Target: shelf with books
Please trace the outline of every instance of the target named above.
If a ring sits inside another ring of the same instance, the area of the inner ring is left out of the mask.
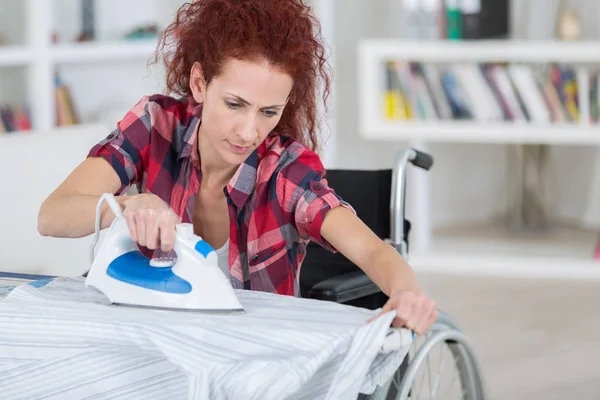
[[[90,63],[60,63],[55,66],[55,70],[61,81],[63,87],[60,91],[66,100],[61,107],[58,99],[53,103],[58,115],[60,110],[65,110],[67,115],[72,114],[74,118],[68,118],[80,123],[91,123],[100,122],[115,125],[138,100],[149,93],[159,93],[163,91],[162,86],[163,81],[160,66],[153,65],[148,66],[146,58],[139,59],[122,60],[110,74],[106,74],[106,67],[102,62]],[[127,82],[127,85],[115,85],[114,82]],[[57,119],[55,124],[60,125]]]
[[[21,133],[30,131],[32,126],[29,108],[26,104],[20,104],[15,106],[10,104],[0,104],[0,136],[5,136],[5,135]]]
[[[357,56],[359,133],[364,139],[372,141],[403,142],[398,146],[414,146],[428,152],[428,143],[466,143],[495,145],[520,144],[576,145],[581,149],[590,145],[596,148],[600,145],[600,51],[600,42],[524,42],[500,40],[462,41],[417,41],[368,39],[360,43]],[[545,238],[537,251],[529,251],[530,239],[506,232],[502,238],[483,230],[475,235],[463,235],[455,231],[440,233],[433,223],[431,176],[417,171],[408,182],[411,201],[411,219],[413,225],[411,265],[423,271],[433,270],[451,273],[474,273],[545,277],[600,277],[598,257],[593,255],[597,240],[595,232],[589,232],[589,238],[579,242],[580,247],[571,252],[567,248],[561,258],[553,255],[560,245],[556,238]],[[536,240],[545,236],[540,232],[530,235]],[[511,244],[504,253],[497,250],[505,244]]]
[[[4,45],[0,45],[0,73],[11,68],[19,68],[25,78],[19,81],[20,86],[0,84],[0,105],[4,101],[20,104],[23,92],[29,100],[32,117],[32,130],[46,131],[65,124],[99,121],[110,111],[111,117],[117,113],[111,110],[116,103],[131,103],[138,100],[141,89],[153,89],[158,85],[139,83],[135,80],[148,74],[147,64],[156,49],[157,39],[156,30],[172,20],[178,1],[174,2],[138,0],[127,2],[126,7],[118,0],[109,0],[97,3],[68,0],[26,0],[22,2],[1,0],[4,12],[0,18],[3,22]],[[57,102],[56,72],[63,72],[61,76],[70,89],[75,109],[79,112],[80,118],[70,122],[61,117]],[[133,82],[134,87],[127,92],[122,82]]]
[[[30,110],[30,94],[27,90],[28,85],[27,80],[29,68],[17,66],[7,66],[4,68],[0,68],[0,134],[30,130],[32,123],[32,116]]]
[[[556,144],[597,143],[594,134],[600,135],[600,101],[599,78],[600,53],[591,51],[592,43],[533,42],[529,43],[504,41],[462,42],[423,42],[418,46],[413,42],[368,40],[361,43],[359,51],[359,105],[361,134],[367,138],[380,139],[452,141],[486,143],[552,143]],[[571,55],[572,59],[565,58],[564,50]],[[562,133],[571,137],[562,139]]]

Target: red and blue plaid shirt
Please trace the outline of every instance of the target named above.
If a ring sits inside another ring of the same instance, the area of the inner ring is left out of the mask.
[[[229,265],[232,285],[236,288],[263,291],[288,295],[299,295],[298,275],[302,261],[305,257],[307,244],[311,240],[332,251],[337,251],[319,234],[327,210],[341,205],[353,211],[352,207],[345,202],[328,186],[323,166],[318,156],[298,141],[272,133],[248,158],[238,169],[224,191],[227,199],[230,222]],[[110,135],[92,148],[88,155],[104,157],[119,175],[122,185],[117,194],[123,194],[134,184],[140,193],[152,193],[163,199],[184,222],[191,223],[194,200],[200,186],[202,176],[197,148],[197,136],[202,107],[191,98],[176,99],[168,96],[155,95],[142,98],[125,116]]]

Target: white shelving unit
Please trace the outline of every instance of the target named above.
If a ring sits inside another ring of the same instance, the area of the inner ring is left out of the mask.
[[[600,128],[595,126],[575,126],[567,124],[561,125],[532,125],[525,123],[494,123],[484,124],[472,122],[445,121],[441,122],[415,122],[393,123],[385,121],[381,121],[372,126],[365,127],[364,131],[369,139],[387,141],[392,140],[411,141],[416,140],[428,142],[463,143],[528,144],[577,145],[600,145]]]
[[[472,62],[567,63],[581,69],[591,65],[600,65],[600,42],[510,41],[410,41],[386,39],[370,39],[361,41],[358,50],[358,102],[360,134],[367,140],[397,142],[427,150],[430,143],[450,143],[499,145],[523,143],[596,147],[600,144],[600,126],[586,122],[557,125],[551,124],[496,122],[486,123],[454,120],[426,121],[390,121],[384,117],[385,62],[391,60],[447,64]],[[515,235],[484,225],[467,229],[458,228],[440,232],[432,224],[430,204],[430,181],[427,173],[416,172],[411,175],[409,200],[414,208],[411,264],[417,269],[480,274],[541,277],[582,278],[600,279],[600,262],[594,261],[592,256],[597,234],[559,229],[545,234]],[[580,90],[580,104],[589,104],[584,97],[585,90]]]
[[[416,140],[450,142],[532,143],[573,144],[599,144],[600,128],[587,123],[557,126],[506,123],[500,124],[486,124],[466,122],[444,121],[440,123],[396,122],[385,120],[382,112],[383,108],[382,97],[385,79],[383,63],[388,60],[402,60],[420,62],[443,63],[479,62],[568,63],[577,65],[600,64],[600,42],[529,42],[475,41],[471,42],[401,41],[372,39],[361,41],[358,51],[359,106],[360,114],[360,131],[366,138],[378,140]],[[567,139],[562,137],[566,132],[577,137]],[[477,131],[481,139],[474,137]],[[580,105],[585,100],[580,97]]]
[[[52,37],[56,27],[53,19],[55,7],[65,5],[64,1],[59,4],[54,0],[26,0],[23,6],[25,17],[25,33],[24,44],[0,46],[0,68],[11,67],[26,68],[24,87],[29,91],[25,97],[29,100],[33,132],[43,132],[55,128],[55,99],[54,95],[55,71],[65,68],[88,67],[92,69],[109,63],[116,70],[116,63],[131,64],[138,66],[144,66],[146,62],[154,53],[157,43],[155,39],[122,41],[110,40],[76,43],[52,43]],[[172,1],[173,11],[177,8],[176,2]],[[86,121],[86,126],[97,121]],[[99,79],[90,75],[90,80]],[[106,80],[107,74],[100,78]],[[71,2],[74,7],[79,4]],[[131,77],[140,79],[138,75]],[[119,83],[114,83],[118,88]]]
[[[599,44],[595,41],[568,42],[564,41],[521,41],[489,40],[455,41],[439,41],[431,40],[427,41],[386,39],[368,39],[361,42],[359,50],[360,54],[383,59],[388,58],[414,60],[418,60],[430,62],[460,62],[464,61],[493,62],[518,62],[545,63],[549,61],[572,63],[598,63],[600,59],[598,54]]]
[[[146,60],[153,54],[156,49],[157,42],[154,40],[139,40],[141,41],[119,42],[106,42],[94,43],[88,42],[73,44],[65,44],[53,46],[50,52],[50,57],[53,62],[58,63],[85,63],[103,61],[135,60],[136,59]]]
[[[30,64],[32,60],[32,54],[26,47],[22,46],[6,46],[4,47],[0,47],[0,67],[21,66]]]

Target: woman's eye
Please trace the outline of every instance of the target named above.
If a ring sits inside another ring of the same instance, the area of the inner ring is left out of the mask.
[[[268,117],[273,117],[277,115],[277,112],[275,111],[270,110],[266,110],[262,112]]]
[[[236,109],[240,107],[240,105],[236,103],[232,102],[226,102],[227,106],[232,109]]]

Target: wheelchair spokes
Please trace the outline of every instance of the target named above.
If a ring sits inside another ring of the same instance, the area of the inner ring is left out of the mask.
[[[462,386],[461,374],[466,372],[460,371],[461,365],[445,341],[435,343],[435,344],[427,353],[417,372],[412,384],[408,399],[415,400],[449,400],[469,398],[467,392],[470,388]],[[433,336],[433,332],[430,332],[416,339],[409,352],[409,356],[412,360],[419,348]],[[395,394],[389,393],[388,400],[399,398],[400,392],[401,376],[396,376],[393,382],[394,390]]]

